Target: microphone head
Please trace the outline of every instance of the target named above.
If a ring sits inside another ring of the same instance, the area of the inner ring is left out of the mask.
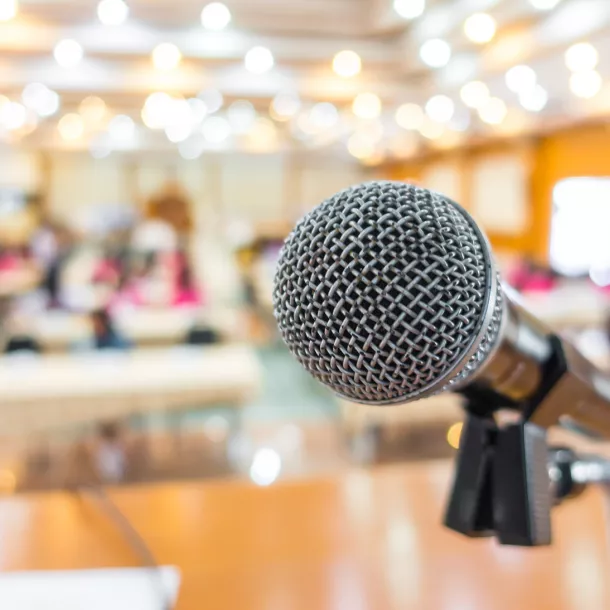
[[[502,295],[487,241],[470,216],[459,205],[439,194],[400,182],[381,181],[357,185],[332,196],[303,218],[285,241],[276,272],[273,297],[275,313],[281,335],[291,352],[314,377],[343,397],[353,401],[379,405],[406,402],[465,384],[489,355],[498,337],[502,315]]]

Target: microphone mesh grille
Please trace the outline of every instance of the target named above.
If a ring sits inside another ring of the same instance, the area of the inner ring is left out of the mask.
[[[299,222],[284,244],[275,277],[274,306],[281,334],[289,349],[314,377],[344,397],[361,402],[389,403],[415,399],[444,379],[468,352],[479,332],[489,293],[488,265],[480,237],[458,207],[438,194],[406,184],[393,182],[373,182],[352,187],[328,199]]]

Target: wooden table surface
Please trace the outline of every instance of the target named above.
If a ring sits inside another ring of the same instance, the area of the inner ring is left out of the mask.
[[[488,540],[468,540],[442,528],[440,522],[450,469],[445,462],[345,472],[334,477],[280,483],[268,488],[257,488],[241,481],[157,485],[110,490],[113,500],[135,524],[161,563],[178,565],[184,576],[177,610],[368,610],[604,610],[610,607],[610,585],[604,499],[597,489],[557,509],[554,516],[555,542],[551,548],[535,549],[503,548]],[[138,564],[132,552],[95,504],[72,495],[61,493],[11,497],[0,502],[0,570],[89,568]]]
[[[145,486],[110,490],[111,497],[137,527],[161,563],[180,566],[183,581],[177,610],[326,610],[491,610],[604,610],[610,607],[610,585],[604,499],[597,489],[557,509],[554,516],[555,542],[551,548],[535,549],[502,548],[489,540],[467,540],[440,527],[440,519],[450,471],[448,463],[441,462],[345,472],[329,478],[279,483],[270,488],[258,488],[241,481],[215,482]],[[0,502],[0,570],[65,569],[137,565],[134,555],[95,504],[67,493],[10,497]]]

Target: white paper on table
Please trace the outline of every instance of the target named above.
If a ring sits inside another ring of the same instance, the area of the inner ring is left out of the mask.
[[[180,574],[178,568],[167,566],[156,568],[131,568],[64,571],[40,571],[5,573],[0,576],[0,609],[5,610],[165,610],[175,605],[180,583]]]

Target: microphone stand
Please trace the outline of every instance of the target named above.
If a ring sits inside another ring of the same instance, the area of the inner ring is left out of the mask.
[[[466,411],[467,415],[461,438],[454,481],[445,516],[445,526],[469,537],[496,537],[500,544],[520,546],[542,546],[551,544],[551,507],[577,495],[589,484],[605,484],[610,494],[610,461],[598,456],[580,456],[569,449],[561,447],[547,449],[546,430],[525,419],[500,427],[491,413],[485,414],[473,404]]]

